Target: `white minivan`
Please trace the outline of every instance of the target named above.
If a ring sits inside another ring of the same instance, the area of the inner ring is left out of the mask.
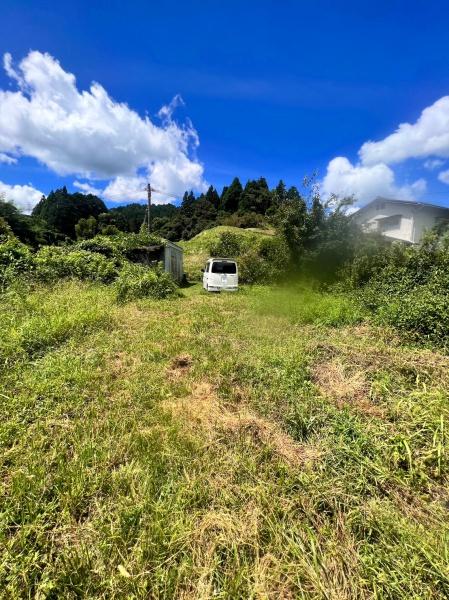
[[[203,271],[203,288],[207,291],[238,291],[238,271],[237,264],[234,260],[221,258],[210,258],[207,262]]]

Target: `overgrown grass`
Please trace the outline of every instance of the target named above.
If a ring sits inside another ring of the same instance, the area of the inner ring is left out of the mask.
[[[40,288],[27,295],[2,298],[0,334],[2,358],[0,407],[1,413],[0,589],[4,598],[437,598],[449,595],[447,503],[448,358],[433,351],[406,348],[390,332],[359,323],[361,314],[343,298],[301,288],[291,289],[253,287],[234,295],[207,295],[192,287],[185,298],[117,304],[109,287],[95,284],[65,282],[55,288]]]

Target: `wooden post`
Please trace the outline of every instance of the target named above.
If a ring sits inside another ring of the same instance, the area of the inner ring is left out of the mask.
[[[148,183],[146,188],[147,192],[148,205],[147,206],[147,222],[148,234],[152,233],[151,232],[151,187],[150,183]]]

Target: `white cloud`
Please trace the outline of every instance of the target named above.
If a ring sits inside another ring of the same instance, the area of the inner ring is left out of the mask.
[[[438,174],[438,179],[442,182],[449,185],[449,169],[444,171],[443,171]]]
[[[430,156],[441,158],[449,158],[449,96],[443,96],[432,105],[424,109],[415,124],[406,123],[400,124],[396,131],[382,140],[377,142],[369,141],[363,144],[359,152],[362,163],[368,165],[383,163],[389,164],[398,163],[410,158],[422,158]]]
[[[48,54],[32,51],[14,68],[11,55],[5,54],[4,65],[7,75],[18,83],[18,91],[0,91],[0,151],[18,153],[35,158],[60,175],[74,174],[90,179],[117,179],[115,189],[125,180],[132,182],[143,170],[158,177],[158,185],[180,194],[187,188],[202,189],[205,185],[203,178],[203,166],[192,155],[199,142],[197,133],[189,121],[183,127],[172,120],[173,110],[183,102],[177,95],[170,104],[161,109],[162,126],[157,126],[147,117],[142,117],[123,103],[116,102],[99,83],[92,83],[89,90],[78,91],[74,75],[65,71],[56,59]],[[120,200],[131,199],[135,191],[132,186],[128,187],[121,185],[124,195]]]
[[[424,168],[428,170],[433,170],[437,169],[443,165],[445,161],[440,159],[427,159],[423,164]]]
[[[135,177],[127,177],[119,176],[109,183],[102,193],[106,199],[116,202],[122,201],[124,198],[130,201],[135,201],[144,200],[146,197],[145,187],[147,183],[147,178],[137,176]]]
[[[0,195],[5,197],[4,198],[8,201],[12,202],[14,204],[25,213],[29,214],[42,197],[43,193],[30,185],[9,185],[0,181]]]
[[[392,169],[385,164],[381,163],[369,166],[359,164],[353,165],[346,157],[337,157],[329,162],[326,174],[321,184],[321,189],[325,197],[334,194],[341,197],[354,195],[357,203],[363,204],[377,196],[382,196],[406,199],[412,199],[424,192],[426,188],[426,183],[424,179],[419,179],[410,185],[398,186],[395,181],[395,175]]]
[[[86,194],[92,194],[98,196],[102,195],[103,191],[103,190],[94,186],[87,182],[81,182],[76,180],[73,182],[73,186],[80,190],[82,192]]]
[[[159,118],[165,121],[170,121],[175,110],[179,107],[185,105],[183,99],[180,94],[176,94],[168,105],[163,105],[157,113]]]
[[[4,153],[0,152],[0,163],[10,164],[14,164],[17,163],[17,159],[8,155]]]

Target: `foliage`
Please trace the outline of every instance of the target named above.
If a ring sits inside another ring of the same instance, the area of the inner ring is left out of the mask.
[[[211,256],[227,258],[237,258],[244,250],[247,246],[247,240],[235,233],[229,231],[225,231],[220,234],[218,239],[211,245],[209,249]]]
[[[2,217],[0,217],[0,243],[4,242],[8,239],[12,237],[14,237],[14,235],[10,226],[6,220]]]
[[[144,231],[140,233],[124,233],[120,232],[111,236],[107,236],[103,234],[99,234],[90,239],[81,241],[76,244],[76,248],[102,254],[107,257],[114,258],[119,261],[129,258],[133,250],[144,249],[149,246],[162,245],[164,242],[160,237],[154,234],[149,235]]]
[[[163,299],[174,295],[176,291],[176,285],[171,275],[158,268],[156,269],[150,269],[138,264],[127,263],[121,270],[115,284],[117,296],[117,300],[121,302],[146,298]]]
[[[97,220],[92,216],[86,218],[81,218],[75,226],[75,233],[77,239],[89,239],[94,237],[97,232]]]
[[[221,225],[230,226],[236,227],[244,229],[255,228],[263,228],[267,226],[268,222],[267,218],[263,215],[252,212],[248,212],[243,214],[237,213],[227,214],[223,214],[219,217],[218,221]]]
[[[50,231],[42,219],[23,214],[15,205],[7,201],[0,195],[0,219],[2,223],[6,223],[13,234],[22,242],[35,247],[41,244],[54,242],[57,236]]]
[[[346,207],[354,201],[350,198],[339,200],[332,197],[324,204],[315,189],[309,203],[302,197],[294,187],[285,193],[285,198],[279,206],[274,216],[274,220],[278,229],[289,248],[292,259],[291,267],[294,272],[326,282],[335,282],[339,277],[340,272],[348,262],[352,261],[363,239],[364,235],[359,227],[346,211]]]
[[[36,254],[34,258],[36,276],[39,280],[53,282],[63,278],[74,278],[83,279],[108,283],[115,279],[117,275],[117,267],[115,262],[96,252],[91,252],[81,249],[72,249],[69,247],[54,247],[48,246],[40,249]]]
[[[209,248],[211,256],[216,256],[226,258],[233,258],[238,260],[239,278],[241,282],[253,284],[259,282],[267,283],[279,279],[287,270],[290,260],[288,248],[284,241],[278,237],[270,237],[260,238],[257,242],[251,244],[248,238],[236,233],[224,231],[214,243]]]
[[[2,242],[0,240],[0,291],[3,291],[19,277],[31,271],[33,267],[33,257],[28,247],[13,236]]]
[[[363,304],[372,312],[378,322],[394,326],[410,334],[421,341],[428,341],[445,346],[449,346],[449,302],[448,298],[449,280],[449,237],[440,237],[435,233],[429,233],[418,246],[409,246],[400,243],[372,245],[366,244],[365,252],[360,252],[354,261],[345,271],[347,284],[353,288]]]
[[[107,213],[107,209],[102,200],[91,194],[73,193],[69,193],[64,185],[64,187],[51,192],[47,197],[43,197],[33,210],[32,215],[43,219],[47,224],[49,228],[61,234],[73,239],[76,237],[75,227],[81,218],[86,219],[90,217],[98,218],[100,214]]]
[[[108,215],[112,216],[114,220],[113,224],[119,229],[126,232],[138,233],[145,217],[146,211],[146,205],[142,204],[133,203],[123,206],[119,206],[109,210]],[[159,205],[153,205],[151,210],[153,229],[157,231],[162,228],[178,213],[179,209],[172,204],[161,204]]]
[[[220,208],[227,213],[235,213],[239,208],[243,191],[243,188],[240,182],[239,178],[235,177],[229,187],[224,187],[221,197]]]

